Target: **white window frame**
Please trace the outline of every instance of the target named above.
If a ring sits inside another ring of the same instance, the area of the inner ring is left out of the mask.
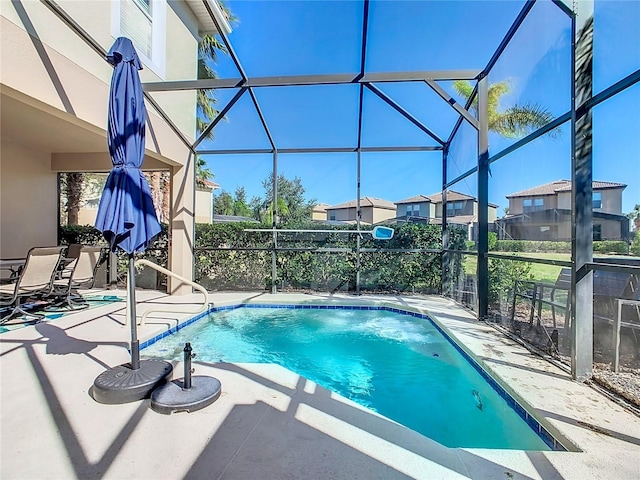
[[[152,25],[151,58],[136,49],[138,55],[144,66],[156,74],[160,79],[165,80],[166,64],[166,12],[168,7],[166,0],[150,0],[151,18]],[[111,16],[111,33],[114,39],[122,35],[120,30],[121,12],[121,4],[120,0],[112,0]],[[130,0],[136,3],[135,0]]]

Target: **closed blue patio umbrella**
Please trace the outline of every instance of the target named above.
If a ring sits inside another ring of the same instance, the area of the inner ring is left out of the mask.
[[[168,362],[150,361],[140,362],[136,315],[134,254],[144,251],[161,230],[155,211],[148,184],[141,170],[145,149],[145,135],[146,113],[142,88],[138,72],[142,66],[131,40],[121,36],[114,42],[105,59],[114,67],[111,82],[109,100],[107,138],[113,166],[106,183],[100,200],[95,227],[102,232],[112,251],[124,251],[129,255],[128,296],[131,331],[131,364],[118,366],[105,372],[95,379],[93,393],[94,398],[102,403],[123,403],[144,398],[160,382],[164,381],[173,368]]]

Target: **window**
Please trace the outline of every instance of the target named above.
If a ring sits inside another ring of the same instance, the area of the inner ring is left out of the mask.
[[[593,192],[592,197],[592,208],[594,209],[598,209],[602,208],[602,193],[600,192]]]
[[[447,216],[457,216],[462,214],[463,208],[463,202],[461,201],[457,201],[455,202],[448,202],[447,205]]]
[[[335,221],[336,219],[336,214],[333,212],[332,211],[329,215],[329,220],[331,221]]]
[[[544,198],[532,198],[528,199],[523,199],[523,213],[527,213],[544,210]]]
[[[415,204],[411,205],[411,204],[406,206],[406,215],[407,217],[412,216],[420,216],[420,206],[419,204]]]
[[[165,0],[123,0],[112,2],[112,37],[124,36],[131,39],[142,62],[159,76],[164,78],[166,23],[166,5]]]
[[[594,224],[593,227],[593,239],[594,241],[598,241],[602,240],[602,226],[599,224]]]

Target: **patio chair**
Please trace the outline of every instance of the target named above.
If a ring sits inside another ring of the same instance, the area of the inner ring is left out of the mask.
[[[101,262],[100,261],[103,254],[104,248],[96,246],[81,246],[77,258],[67,265],[63,270],[60,278],[55,279],[53,285],[53,289],[50,295],[54,297],[53,304],[46,310],[51,311],[63,309],[66,310],[80,310],[88,307],[90,305],[76,292],[80,288],[92,288],[95,282],[96,272]]]
[[[77,244],[73,243],[68,246],[66,254],[63,260],[62,276],[66,278],[70,276],[74,269],[83,246],[82,244]]]
[[[0,325],[6,323],[17,315],[36,318],[28,323],[38,323],[45,315],[27,311],[23,308],[22,299],[44,297],[51,293],[55,276],[63,257],[64,246],[56,247],[33,247],[28,253],[23,270],[15,283],[0,286],[0,306],[13,306],[9,313],[0,317]]]

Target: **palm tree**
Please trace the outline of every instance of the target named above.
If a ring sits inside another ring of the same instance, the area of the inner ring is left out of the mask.
[[[508,80],[492,84],[488,88],[488,129],[506,138],[520,138],[544,126],[554,119],[553,115],[539,104],[528,103],[521,105],[515,105],[503,111],[500,110],[500,99],[505,95],[511,92],[511,85]],[[474,88],[470,82],[465,80],[457,80],[453,82],[453,87],[459,95],[468,101],[472,94]],[[477,113],[478,100],[476,95],[470,108]],[[553,138],[557,137],[560,132],[558,128],[548,134]]]
[[[196,156],[195,169],[196,185],[201,187],[204,186],[205,181],[210,180],[214,178],[214,174],[208,167],[208,165],[204,159],[198,155]]]
[[[62,173],[59,178],[61,186],[60,190],[66,195],[66,204],[64,210],[67,214],[66,225],[78,225],[79,211],[81,204],[83,189],[84,174],[80,173],[75,172],[71,173]]]

